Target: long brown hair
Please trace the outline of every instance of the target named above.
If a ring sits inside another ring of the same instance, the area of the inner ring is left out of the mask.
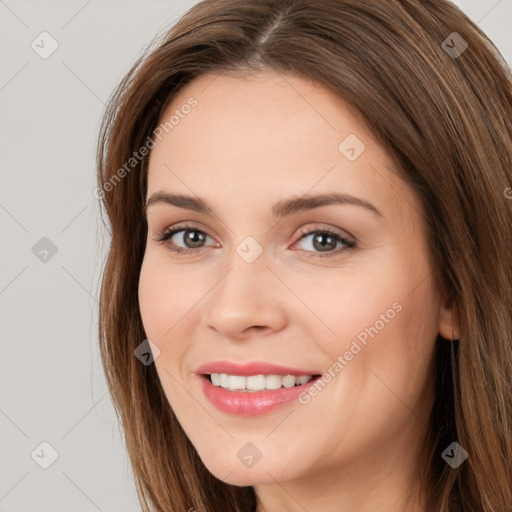
[[[436,395],[422,468],[428,496],[428,512],[503,512],[512,510],[512,200],[512,74],[499,52],[479,28],[447,0],[206,0],[195,5],[172,29],[154,41],[131,68],[110,97],[98,142],[98,190],[111,238],[109,252],[102,279],[99,315],[99,335],[102,359],[112,399],[123,430],[139,497],[144,510],[173,511],[253,512],[257,500],[253,488],[231,486],[211,476],[182,429],[166,399],[154,365],[143,366],[133,353],[145,337],[138,304],[138,280],[148,231],[143,211],[147,188],[147,158],[130,160],[150,139],[164,109],[180,89],[202,73],[270,70],[295,74],[319,82],[357,109],[370,129],[396,161],[402,178],[415,190],[427,213],[424,218],[436,279],[452,299],[460,327],[460,339],[450,342],[439,339],[435,362]],[[440,455],[451,442],[457,441],[470,455],[456,470],[448,466]]]

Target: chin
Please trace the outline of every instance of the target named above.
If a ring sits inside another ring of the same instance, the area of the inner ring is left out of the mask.
[[[266,461],[266,464],[262,459],[257,462],[251,467],[246,467],[236,458],[234,463],[232,460],[219,461],[218,459],[209,464],[210,461],[203,462],[210,473],[218,479],[228,484],[241,487],[265,484],[273,484],[276,480],[283,481],[295,478],[299,475],[289,473],[290,463],[285,462],[284,467],[280,467],[274,463],[276,461]]]
[[[231,469],[231,474],[229,471],[222,473],[224,474],[210,472],[217,478],[228,484],[241,487],[258,485],[270,483],[275,483],[275,481],[264,469],[254,472],[254,469],[245,469],[235,470]],[[270,471],[271,475],[272,471]]]

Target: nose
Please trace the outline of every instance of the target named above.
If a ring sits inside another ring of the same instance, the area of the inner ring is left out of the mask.
[[[268,267],[265,259],[261,257],[249,264],[236,254],[230,261],[231,265],[207,296],[204,313],[202,317],[208,329],[214,330],[218,336],[235,340],[245,339],[257,333],[262,335],[281,330],[286,324],[286,318],[284,304],[284,298],[281,293],[283,286],[273,273]]]

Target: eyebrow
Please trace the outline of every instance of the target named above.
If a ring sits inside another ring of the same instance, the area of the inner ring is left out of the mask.
[[[346,204],[360,206],[370,211],[378,216],[383,217],[382,213],[372,204],[364,200],[348,194],[336,193],[326,193],[314,195],[306,195],[298,197],[293,197],[279,201],[272,206],[272,216],[282,218],[301,212],[324,206],[336,204]],[[215,213],[209,204],[201,198],[177,194],[172,194],[161,191],[151,195],[144,206],[144,213],[146,213],[148,208],[155,204],[167,204],[204,214],[213,217]]]

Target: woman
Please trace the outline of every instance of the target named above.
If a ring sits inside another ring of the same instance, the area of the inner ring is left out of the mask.
[[[98,150],[98,190],[110,225],[111,243],[102,283],[99,332],[104,368],[124,433],[143,510],[254,511],[276,510],[466,512],[512,511],[512,261],[509,254],[512,243],[512,86],[510,70],[483,32],[447,0],[279,0],[249,1],[207,0],[196,5],[131,68],[112,96],[103,121]]]

